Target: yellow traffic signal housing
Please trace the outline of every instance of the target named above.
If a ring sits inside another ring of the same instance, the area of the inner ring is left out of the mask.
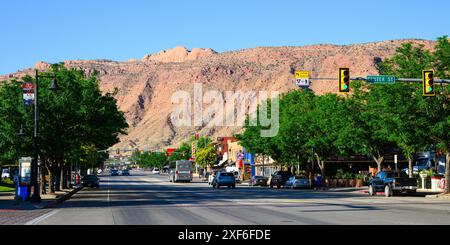
[[[120,155],[120,149],[116,149],[116,155]]]
[[[436,96],[436,94],[434,86],[434,71],[430,70],[426,70],[424,71],[423,72],[423,95],[426,96]]]
[[[349,93],[350,91],[350,69],[348,68],[339,68],[339,91],[342,93]]]

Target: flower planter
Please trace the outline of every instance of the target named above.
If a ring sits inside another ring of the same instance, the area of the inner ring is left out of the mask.
[[[349,187],[355,187],[356,185],[356,180],[355,179],[351,179],[350,181],[349,179]]]
[[[328,179],[325,179],[325,180],[324,184],[325,182],[325,187],[328,187],[326,188],[331,187],[331,183],[330,179],[326,178]]]
[[[338,180],[337,179],[333,179],[331,182],[331,187],[336,188],[338,184]]]
[[[355,182],[355,187],[359,188],[362,187],[363,187],[363,180],[359,179],[358,178]]]

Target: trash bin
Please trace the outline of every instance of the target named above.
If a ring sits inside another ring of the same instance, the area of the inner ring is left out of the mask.
[[[315,187],[321,188],[323,183],[323,177],[321,176],[317,176],[316,179],[315,183]]]
[[[22,201],[26,201],[27,200],[28,190],[29,187],[27,186],[19,186],[18,189],[17,197],[20,198],[21,198]]]

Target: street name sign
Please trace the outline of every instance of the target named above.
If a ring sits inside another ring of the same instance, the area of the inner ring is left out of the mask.
[[[310,76],[309,71],[295,71],[295,82],[297,86],[302,87],[309,87],[310,85]]]
[[[396,78],[395,76],[387,75],[381,75],[379,76],[367,76],[367,82],[377,84],[393,84],[396,82]]]

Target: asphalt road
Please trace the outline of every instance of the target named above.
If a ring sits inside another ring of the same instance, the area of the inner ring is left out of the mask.
[[[361,193],[339,192],[318,192],[298,190],[258,188],[243,186],[239,186],[235,189],[224,188],[219,190],[210,187],[205,183],[169,183],[167,176],[154,175],[144,172],[132,172],[132,176],[102,176],[101,189],[85,189],[75,195],[71,199],[48,214],[36,220],[33,224],[42,225],[56,225],[60,224],[75,225],[139,225],[144,224],[157,225],[298,225],[361,224],[365,225],[380,224],[394,225],[401,224],[411,225],[432,224],[450,224],[450,202],[445,200],[437,200],[420,197],[411,197],[407,196],[388,198],[382,196],[370,197]]]

